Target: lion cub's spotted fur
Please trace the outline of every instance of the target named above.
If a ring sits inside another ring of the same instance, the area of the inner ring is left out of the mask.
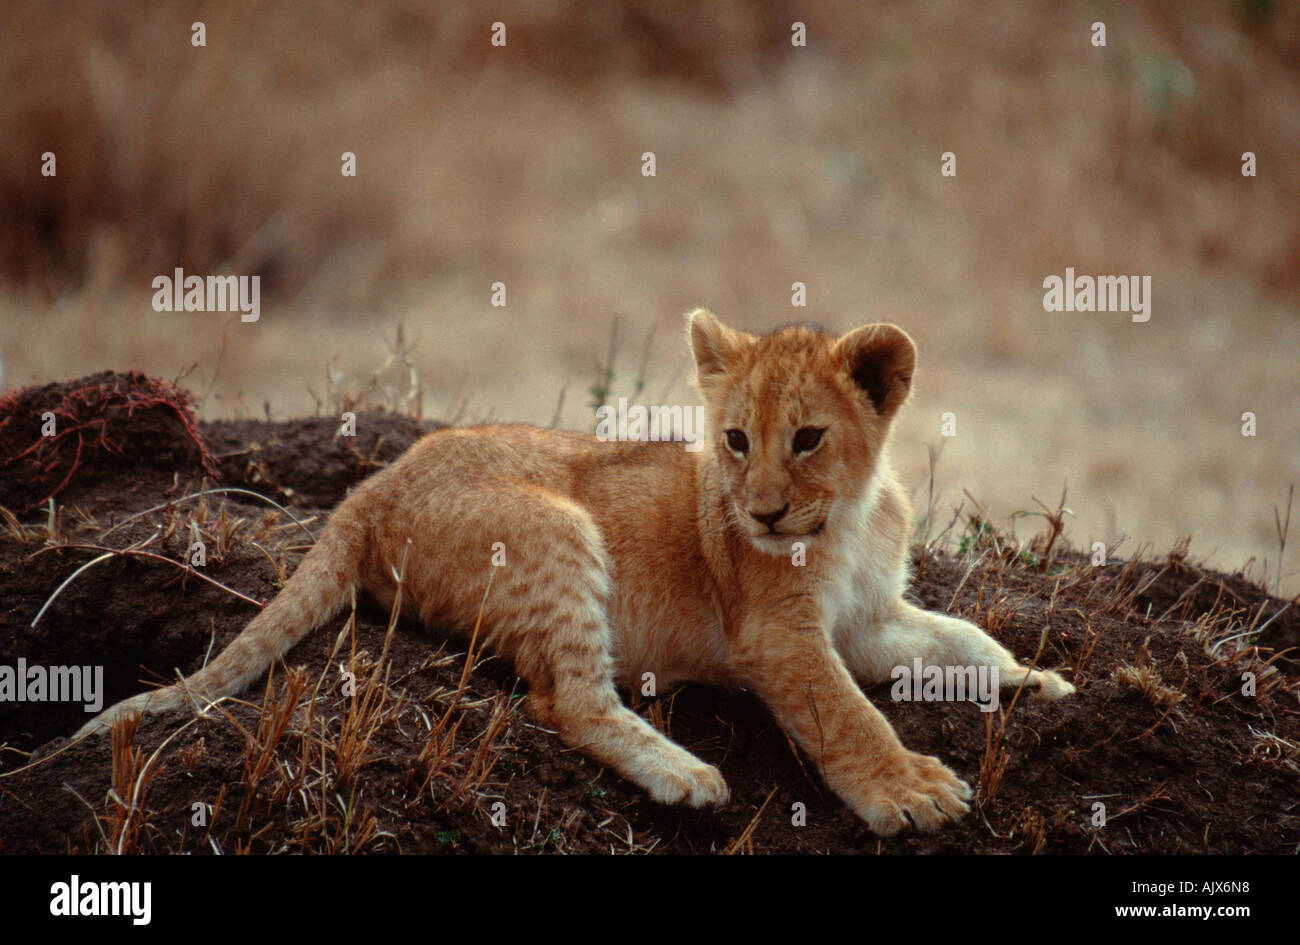
[[[423,622],[470,630],[483,600],[495,541],[505,543],[506,564],[496,568],[484,612],[486,643],[510,659],[529,686],[527,709],[566,741],[644,788],[656,801],[697,806],[727,801],[722,774],[664,736],[621,703],[615,684],[636,685],[651,671],[661,687],[679,679],[747,687],[761,697],[842,799],[878,834],[934,828],[967,812],[970,788],[938,760],[908,751],[858,686],[886,680],[897,665],[994,665],[1004,686],[1027,685],[1037,698],[1055,699],[1074,690],[1058,674],[1022,668],[1005,648],[968,622],[921,610],[904,601],[909,505],[889,466],[886,447],[891,420],[909,395],[916,351],[910,338],[894,325],[868,325],[838,339],[806,327],[790,327],[761,338],[727,327],[703,309],[689,315],[689,336],[708,419],[706,448],[692,453],[673,443],[603,443],[590,436],[513,425],[443,430],[422,438],[399,461],[365,482],[335,510],[323,534],[283,590],[211,664],[185,681],[190,693],[211,699],[240,692],[308,633],[344,607],[355,587],[388,604],[394,599],[394,566],[412,540],[402,597]],[[189,701],[175,686],[120,702],[82,730],[102,729],[127,710],[158,712]],[[794,564],[793,543],[804,545],[804,564]]]

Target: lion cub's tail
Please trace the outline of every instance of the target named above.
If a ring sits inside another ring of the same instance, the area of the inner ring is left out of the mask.
[[[130,711],[145,714],[162,712],[194,703],[201,709],[208,701],[242,692],[296,644],[349,603],[351,589],[358,586],[365,545],[364,530],[340,509],[331,517],[321,537],[305,557],[283,589],[212,662],[180,683],[131,697],[100,713],[78,731],[76,737],[107,730],[114,721]]]

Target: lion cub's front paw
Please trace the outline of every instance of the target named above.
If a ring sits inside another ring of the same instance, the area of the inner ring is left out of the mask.
[[[1051,702],[1070,695],[1076,692],[1076,687],[1067,681],[1054,671],[1044,671],[1031,671],[1026,682],[1025,691],[1030,701]]]
[[[684,752],[685,758],[673,758],[656,766],[643,780],[643,786],[656,802],[671,805],[684,805],[696,808],[708,806],[723,806],[729,801],[729,789],[720,771],[715,767],[692,758]]]
[[[905,751],[898,759],[869,780],[857,794],[858,799],[850,804],[876,835],[891,836],[910,826],[921,832],[934,831],[947,822],[957,820],[970,810],[968,802],[972,796],[972,789],[936,757]]]
[[[1076,687],[1067,681],[1054,671],[1046,670],[1030,670],[1018,665],[1013,671],[1003,672],[1000,676],[999,685],[1005,697],[1023,685],[1022,699],[1031,702],[1052,702],[1077,692]]]

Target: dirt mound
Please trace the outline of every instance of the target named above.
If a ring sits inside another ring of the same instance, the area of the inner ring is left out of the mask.
[[[203,423],[202,430],[220,459],[223,482],[270,494],[309,508],[330,508],[344,497],[348,489],[368,475],[399,457],[416,439],[445,425],[377,411],[359,413],[354,436],[340,435],[340,421],[333,418],[310,418],[288,424],[246,420]]]
[[[134,371],[126,373],[102,372],[78,380],[22,389],[0,399],[0,504],[23,515],[54,498],[61,502],[89,502],[120,509],[133,493],[160,494],[175,484],[172,479],[219,475],[215,459],[198,432],[190,394],[175,384]]]
[[[877,840],[830,792],[757,701],[748,695],[688,685],[636,706],[653,723],[722,770],[733,792],[727,809],[701,812],[664,808],[529,722],[521,711],[522,684],[503,661],[471,653],[438,630],[399,620],[388,637],[388,615],[364,604],[297,646],[270,679],[198,721],[182,715],[146,719],[115,751],[106,738],[69,745],[64,739],[88,717],[80,704],[4,704],[0,722],[0,850],[7,852],[122,851],[825,852],[1293,852],[1300,841],[1300,732],[1294,667],[1262,646],[1275,627],[1293,628],[1293,610],[1242,578],[1205,571],[1181,555],[1095,567],[1074,552],[1027,553],[981,524],[963,556],[917,552],[912,595],[920,604],[972,619],[1024,658],[1059,667],[1080,687],[1076,697],[1048,706],[1015,703],[989,715],[968,704],[892,702],[889,685],[868,691],[910,748],[938,755],[978,789],[979,806],[970,817],[936,834]],[[109,449],[84,449],[66,493],[80,496],[86,514],[68,516],[52,543],[40,511],[0,526],[0,665],[104,666],[103,704],[196,668],[231,640],[284,581],[319,530],[325,508],[432,425],[386,414],[361,414],[354,438],[339,438],[336,420],[213,423],[200,428],[227,485],[248,488],[289,506],[293,516],[243,492],[195,497],[171,487],[203,472],[202,445],[187,435],[173,444],[174,470],[151,453],[147,486]],[[148,413],[139,409],[108,426],[114,442],[140,443],[129,427]],[[206,549],[202,566],[186,567],[197,541]],[[107,548],[115,552],[55,591]],[[15,395],[24,405],[52,387]]]

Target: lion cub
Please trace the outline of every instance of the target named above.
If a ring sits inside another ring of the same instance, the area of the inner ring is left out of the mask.
[[[721,773],[667,738],[622,703],[615,684],[636,685],[651,672],[661,687],[681,679],[745,687],[759,695],[845,803],[878,834],[932,829],[967,812],[970,788],[937,759],[910,752],[858,686],[888,680],[895,666],[996,666],[1003,686],[1025,685],[1035,699],[1056,699],[1074,690],[1060,675],[1021,667],[1007,650],[969,622],[918,609],[904,600],[910,507],[888,464],[887,441],[891,422],[909,394],[916,353],[910,337],[892,324],[867,325],[838,338],[799,325],[759,337],[725,326],[705,309],[689,313],[689,337],[707,417],[705,448],[693,453],[678,443],[606,443],[586,435],[511,425],[442,430],[420,439],[400,460],[360,485],[333,513],[322,535],[282,591],[213,662],[184,682],[191,695],[210,700],[241,692],[300,640],[344,607],[357,587],[389,606],[395,598],[394,569],[410,539],[402,601],[424,622],[470,631],[493,573],[480,633],[528,682],[527,710],[562,738],[665,803],[723,804],[729,793]],[[81,731],[101,730],[127,711],[157,712],[189,703],[185,690],[174,686],[128,699],[101,714]]]

